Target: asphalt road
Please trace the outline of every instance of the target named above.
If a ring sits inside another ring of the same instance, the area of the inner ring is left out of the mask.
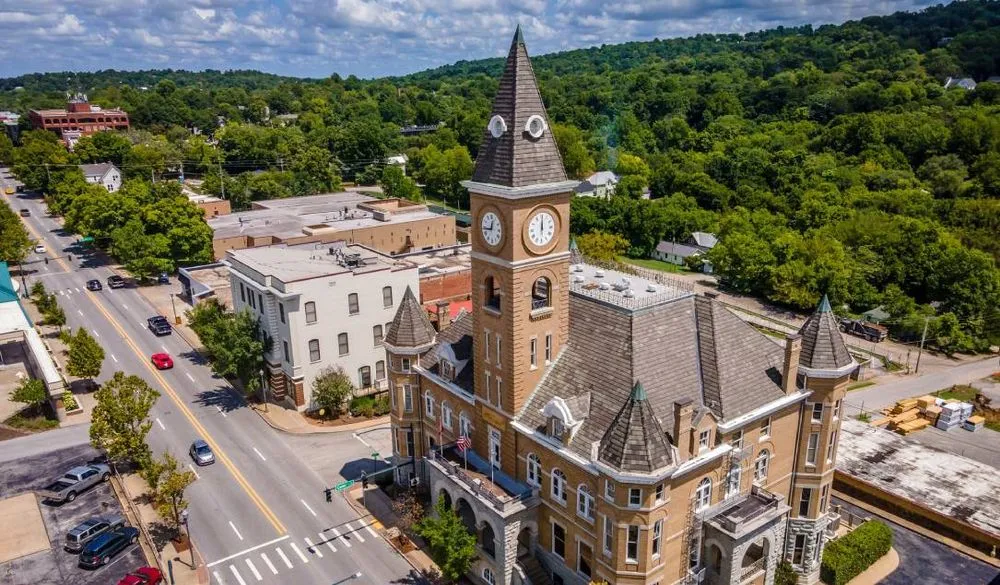
[[[46,255],[32,254],[26,262],[29,288],[37,280],[57,295],[71,328],[86,327],[105,348],[106,358],[100,382],[106,380],[116,371],[139,375],[162,394],[150,414],[154,422],[148,441],[156,454],[168,451],[187,465],[190,442],[203,437],[216,452],[216,465],[193,469],[199,478],[188,491],[192,537],[215,583],[337,583],[360,570],[363,575],[350,583],[383,585],[405,577],[412,568],[375,533],[371,518],[361,518],[339,497],[326,504],[323,489],[327,486],[258,415],[250,410],[236,391],[212,373],[178,334],[158,338],[146,329],[146,319],[156,313],[135,288],[111,290],[105,283],[112,271],[76,244],[76,237],[64,232],[55,220],[47,216],[41,197],[19,194],[7,197],[12,209],[29,208],[32,216],[23,219],[32,237],[46,243]],[[175,368],[158,373],[148,360],[151,354],[165,351],[175,358]],[[88,292],[84,286],[89,279],[97,279],[106,285],[102,291]]]
[[[988,376],[1000,370],[1000,363],[995,355],[980,360],[967,363],[944,370],[924,375],[895,377],[884,380],[877,380],[875,385],[849,392],[845,400],[845,405],[848,413],[858,413],[862,408],[869,412],[894,404],[898,400],[925,395],[958,384],[966,384]]]

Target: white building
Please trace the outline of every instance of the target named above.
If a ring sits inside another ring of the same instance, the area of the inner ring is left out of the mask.
[[[606,199],[610,198],[614,193],[616,185],[619,181],[619,177],[614,173],[610,171],[599,171],[590,176],[576,187],[575,192],[576,196],[587,197],[598,197]]]
[[[273,342],[271,352],[267,355],[269,395],[275,401],[286,401],[301,411],[316,408],[312,395],[313,380],[326,368],[340,366],[351,377],[360,394],[383,388],[386,383],[385,351],[382,345],[383,336],[408,288],[419,290],[418,266],[395,259],[362,246],[335,242],[260,247],[228,251],[226,257],[230,269],[233,304],[236,311],[247,309],[260,317],[262,328]]]
[[[113,163],[101,163],[97,164],[89,164],[79,165],[84,175],[86,182],[93,184],[98,184],[102,186],[112,193],[116,192],[121,188],[122,180],[120,171]]]

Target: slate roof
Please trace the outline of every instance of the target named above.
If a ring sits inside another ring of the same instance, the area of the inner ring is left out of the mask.
[[[656,251],[662,254],[672,254],[682,258],[686,258],[695,255],[702,254],[703,250],[699,249],[698,247],[664,240],[665,241],[660,241],[656,247]]]
[[[820,370],[836,370],[854,363],[853,358],[850,354],[839,330],[839,325],[830,305],[828,298],[824,295],[817,310],[811,315],[799,330],[802,340],[802,345],[799,364],[804,367]]]
[[[526,122],[533,115],[539,115],[548,123],[548,119],[519,25],[513,39],[489,119],[496,115],[502,116],[508,128],[499,138],[494,138],[488,128],[484,130],[483,139],[472,177],[472,181],[512,187],[563,182],[567,180],[561,157],[554,139],[551,126],[536,140],[525,131]]]
[[[435,331],[426,313],[417,300],[411,289],[408,285],[392,322],[384,338],[385,343],[398,347],[417,347],[432,343],[435,338]]]
[[[473,315],[462,310],[449,326],[437,333],[437,346],[422,357],[420,363],[421,367],[435,374],[440,376],[439,362],[441,357],[439,350],[443,345],[449,345],[457,360],[464,361],[464,364],[455,364],[462,368],[456,372],[454,383],[470,394],[474,394],[474,369],[472,360],[473,342],[472,332],[473,328]]]
[[[659,424],[647,399],[647,395],[641,383],[637,381],[621,409],[601,440],[598,455],[598,460],[625,472],[648,473],[667,467],[672,464],[671,450],[665,434]]]
[[[101,178],[115,166],[111,163],[99,163],[97,164],[83,164],[78,166],[82,171],[85,177],[94,177]]]
[[[601,440],[619,417],[637,379],[642,381],[652,415],[664,433],[673,434],[673,402],[685,399],[693,400],[696,409],[707,408],[718,420],[732,419],[784,396],[780,383],[784,350],[711,298],[689,295],[639,311],[626,311],[584,295],[570,292],[569,340],[517,417],[528,428],[544,430],[546,423],[540,410],[556,395],[566,400],[586,392],[591,394],[589,414],[568,445],[573,451],[589,459],[592,442]]]

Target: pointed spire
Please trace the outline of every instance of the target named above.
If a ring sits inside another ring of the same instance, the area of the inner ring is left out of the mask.
[[[830,304],[828,297],[825,293],[815,312],[808,318],[799,331],[802,338],[802,345],[799,361],[800,367],[816,370],[824,370],[828,371],[839,370],[855,363],[847,348],[839,329],[839,324]]]
[[[570,264],[581,264],[585,262],[584,257],[578,246],[576,241],[575,236],[571,236],[569,248],[570,254]]]
[[[645,401],[647,398],[646,392],[641,383],[637,380],[634,385],[631,392],[630,398],[634,401]]]
[[[384,338],[384,343],[397,348],[413,348],[425,346],[433,343],[436,333],[422,306],[418,302],[411,288],[408,285],[392,322]]]
[[[664,468],[672,464],[671,452],[665,435],[647,399],[647,394],[641,383],[636,381],[629,396],[600,441],[598,460],[626,472],[648,473]]]
[[[828,313],[832,312],[832,310],[827,294],[824,293],[820,304],[818,308],[817,312],[822,313]]]
[[[488,127],[484,130],[482,146],[479,151],[470,187],[473,191],[476,185],[514,189],[540,185],[560,184],[558,191],[569,192],[575,185],[570,185],[551,129],[528,54],[520,25],[514,34],[495,98]]]

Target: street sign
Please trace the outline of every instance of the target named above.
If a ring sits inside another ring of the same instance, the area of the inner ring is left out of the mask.
[[[351,487],[355,483],[354,480],[348,480],[336,485],[334,489],[339,492],[339,491],[343,491]]]
[[[371,457],[376,460],[378,459],[380,455],[379,452],[375,451],[373,453],[372,451]]]

